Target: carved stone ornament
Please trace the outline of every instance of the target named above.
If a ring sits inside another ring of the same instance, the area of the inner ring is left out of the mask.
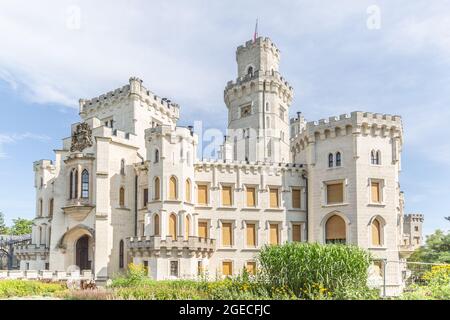
[[[72,152],[79,151],[83,151],[84,149],[93,145],[92,138],[92,132],[88,124],[86,123],[82,123],[78,124],[75,131],[73,132],[72,137],[71,147],[70,151]]]

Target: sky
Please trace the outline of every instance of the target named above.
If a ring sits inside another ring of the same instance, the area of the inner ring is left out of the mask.
[[[140,77],[148,89],[163,97],[168,97],[181,106],[180,125],[188,125],[199,120],[204,122],[204,127],[225,130],[227,114],[222,94],[226,83],[236,78],[235,49],[252,38],[257,17],[259,35],[270,37],[281,51],[280,71],[294,88],[295,96],[290,111],[292,117],[299,110],[310,121],[357,110],[402,115],[404,127],[404,139],[401,180],[401,188],[405,193],[407,213],[417,212],[425,214],[424,233],[429,234],[438,228],[448,230],[450,225],[443,217],[450,216],[450,210],[443,200],[450,195],[450,124],[450,5],[450,1],[395,0],[383,1],[347,0],[283,1],[213,1],[209,0],[169,1],[46,1],[0,0],[0,182],[0,210],[5,214],[7,223],[18,217],[31,218],[35,215],[35,195],[32,162],[41,159],[54,159],[53,150],[61,147],[61,139],[70,135],[70,124],[78,121],[78,99],[94,97],[127,84],[130,76]]]

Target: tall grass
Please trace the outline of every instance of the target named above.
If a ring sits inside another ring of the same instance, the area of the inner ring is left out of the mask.
[[[338,245],[329,245],[294,243],[288,243],[281,246],[267,246],[259,253],[259,260],[261,267],[261,278],[265,285],[274,288],[286,288],[293,292],[299,299],[318,299],[322,298],[337,299],[362,299],[374,297],[375,292],[367,287],[367,272],[370,262],[370,255],[362,249],[354,246]]]

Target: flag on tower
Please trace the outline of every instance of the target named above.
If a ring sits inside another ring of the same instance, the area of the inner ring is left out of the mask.
[[[258,19],[256,19],[255,31],[254,34],[253,40],[255,43],[258,36]]]

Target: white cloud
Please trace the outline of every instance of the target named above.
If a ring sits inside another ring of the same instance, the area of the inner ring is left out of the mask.
[[[8,144],[11,144],[16,143],[22,140],[33,140],[43,142],[51,140],[49,139],[51,138],[46,135],[36,134],[34,133],[27,132],[23,133],[11,133],[13,134],[5,133],[0,133],[0,159],[5,158],[9,157],[8,156],[4,150],[4,146]]]

